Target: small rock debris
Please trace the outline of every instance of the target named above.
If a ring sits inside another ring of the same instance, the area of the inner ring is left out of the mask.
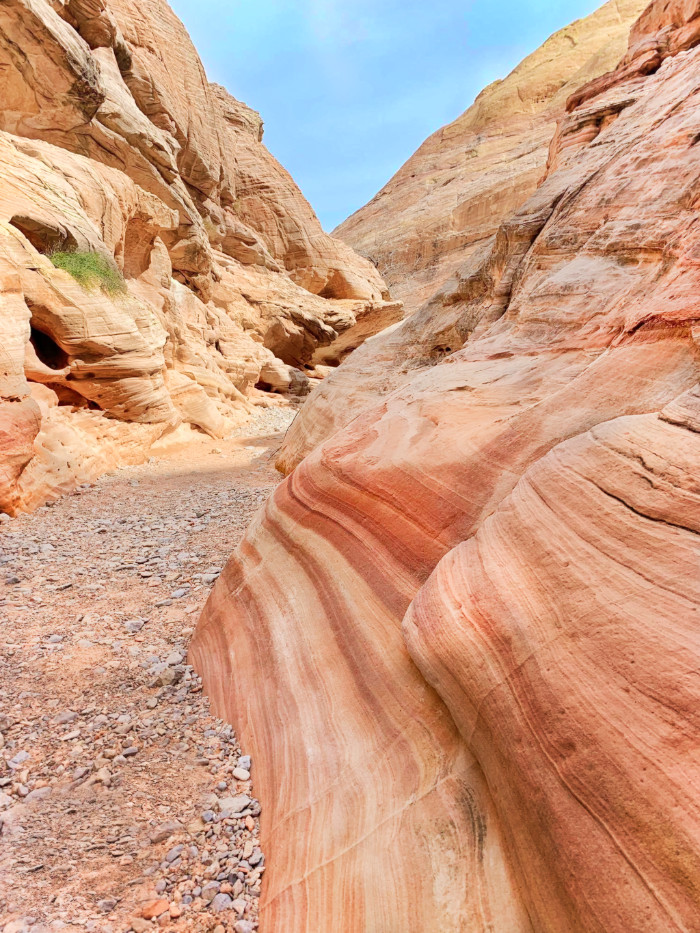
[[[176,933],[253,933],[258,924],[258,902],[266,861],[258,843],[260,804],[254,796],[254,762],[241,750],[232,727],[212,716],[198,676],[187,662],[187,643],[206,597],[253,515],[279,481],[269,457],[294,413],[275,409],[261,412],[252,426],[260,434],[254,447],[232,439],[210,469],[211,441],[137,468],[128,468],[31,515],[3,521],[0,542],[0,688],[0,929],[5,933],[83,933],[142,933],[163,928]]]

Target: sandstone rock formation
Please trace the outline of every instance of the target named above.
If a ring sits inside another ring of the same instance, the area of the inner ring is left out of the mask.
[[[631,24],[646,6],[646,0],[610,0],[592,15],[574,23],[552,36],[542,47],[525,59],[508,77],[487,87],[458,119],[434,133],[367,205],[359,210],[336,229],[335,233],[376,264],[395,296],[403,300],[408,311],[415,311],[446,282],[466,256],[494,235],[500,223],[533,193],[545,170],[549,142],[569,96],[588,81],[615,67],[624,53]]]
[[[3,294],[0,367],[0,510],[28,508],[94,474],[105,464],[144,458],[150,442],[182,421],[218,437],[250,411],[256,384],[286,392],[308,391],[304,367],[341,359],[364,338],[402,317],[373,266],[324,233],[315,215],[289,176],[263,146],[260,116],[209,82],[183,26],[164,2],[125,0],[9,0],[0,6],[0,66],[4,80],[0,113],[0,284]],[[125,280],[117,294],[83,287],[49,259],[55,249],[97,253],[113,263]]]
[[[217,705],[235,724],[255,758],[268,866],[261,929],[453,933],[694,931],[700,911],[700,856],[697,668],[700,655],[700,434],[698,258],[700,3],[655,1],[632,31],[628,54],[618,69],[573,97],[552,143],[547,178],[521,208],[501,224],[491,246],[471,255],[454,279],[414,317],[366,343],[312,394],[288,436],[281,463],[296,468],[259,513],[216,587],[196,631],[191,655]]]

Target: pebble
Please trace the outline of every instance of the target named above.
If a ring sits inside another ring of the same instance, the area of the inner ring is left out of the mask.
[[[233,797],[222,798],[218,801],[220,810],[222,811],[229,811],[233,814],[239,813],[246,809],[251,802],[251,798],[245,794],[241,794]]]
[[[153,919],[168,911],[169,906],[169,902],[163,899],[159,899],[148,904],[142,909],[141,914],[142,918],[147,919]]]
[[[177,833],[183,830],[183,824],[178,821],[168,821],[155,828],[150,835],[151,842],[155,844],[161,842],[165,841]]]
[[[131,922],[131,929],[136,933],[146,933],[154,928],[149,921],[142,918],[134,918]]]
[[[18,769],[22,764],[28,760],[30,756],[28,752],[24,750],[18,752],[14,757],[7,762],[8,766],[13,770]]]
[[[221,912],[230,909],[233,903],[231,897],[225,893],[218,893],[211,902],[211,909],[215,912]]]
[[[240,920],[235,923],[233,928],[236,933],[253,933],[254,929],[254,926],[252,922],[245,920]]]
[[[183,844],[179,844],[171,849],[165,856],[167,862],[173,862],[177,858],[178,858],[185,848]]]
[[[44,787],[38,788],[29,792],[25,798],[27,802],[38,801],[48,798],[52,793],[52,789],[49,785]]]
[[[53,722],[57,724],[64,724],[73,722],[74,720],[78,718],[78,713],[70,710],[65,710],[58,714],[54,717]]]

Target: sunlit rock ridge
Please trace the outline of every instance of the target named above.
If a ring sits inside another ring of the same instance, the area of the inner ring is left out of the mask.
[[[183,26],[163,0],[7,0],[0,5],[0,289],[0,509],[11,512],[33,507],[116,465],[145,459],[153,441],[185,424],[219,437],[248,416],[262,389],[304,395],[316,363],[336,363],[369,335],[402,317],[375,268],[341,242],[326,235],[292,179],[263,146],[261,117],[208,79]],[[81,258],[99,256],[108,271],[116,270],[116,287],[110,291],[91,279],[85,287],[50,258],[57,251]]]
[[[556,33],[505,78],[487,87],[458,119],[434,133],[367,205],[359,210],[336,229],[335,234],[374,261],[395,295],[403,299],[410,313],[432,296],[472,251],[484,246],[497,230],[499,223],[532,194],[544,174],[550,140],[570,95],[585,83],[615,67],[624,53],[631,24],[646,6],[646,0],[611,0],[594,13]]]

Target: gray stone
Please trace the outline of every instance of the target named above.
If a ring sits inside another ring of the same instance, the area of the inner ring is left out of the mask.
[[[200,895],[205,903],[211,903],[218,894],[220,889],[220,882],[209,882],[203,887]]]
[[[12,770],[16,770],[18,768],[30,757],[28,752],[21,750],[11,759],[7,763]]]
[[[251,866],[255,867],[262,861],[263,857],[262,852],[260,848],[256,847],[251,855],[248,860]]]
[[[251,802],[251,798],[247,795],[241,794],[233,797],[221,798],[219,801],[219,806],[221,811],[227,811],[233,814],[239,813],[246,809]]]
[[[233,928],[236,933],[253,933],[254,929],[252,922],[245,920],[240,920],[235,923]]]
[[[170,863],[176,860],[181,854],[184,850],[184,844],[178,844],[168,851],[165,857],[165,860]]]
[[[31,791],[26,797],[26,801],[40,801],[52,795],[52,788],[49,786],[45,786]]]
[[[119,901],[113,898],[108,898],[99,901],[97,905],[101,912],[108,913],[112,911]]]
[[[150,834],[150,839],[153,844],[165,841],[173,835],[183,830],[183,825],[178,821],[169,821],[155,827]]]
[[[54,723],[59,724],[65,724],[73,722],[74,720],[78,718],[78,713],[70,710],[64,710],[56,715],[53,720]]]
[[[213,912],[222,912],[231,909],[232,903],[232,898],[227,894],[219,893],[212,899],[210,907]]]

